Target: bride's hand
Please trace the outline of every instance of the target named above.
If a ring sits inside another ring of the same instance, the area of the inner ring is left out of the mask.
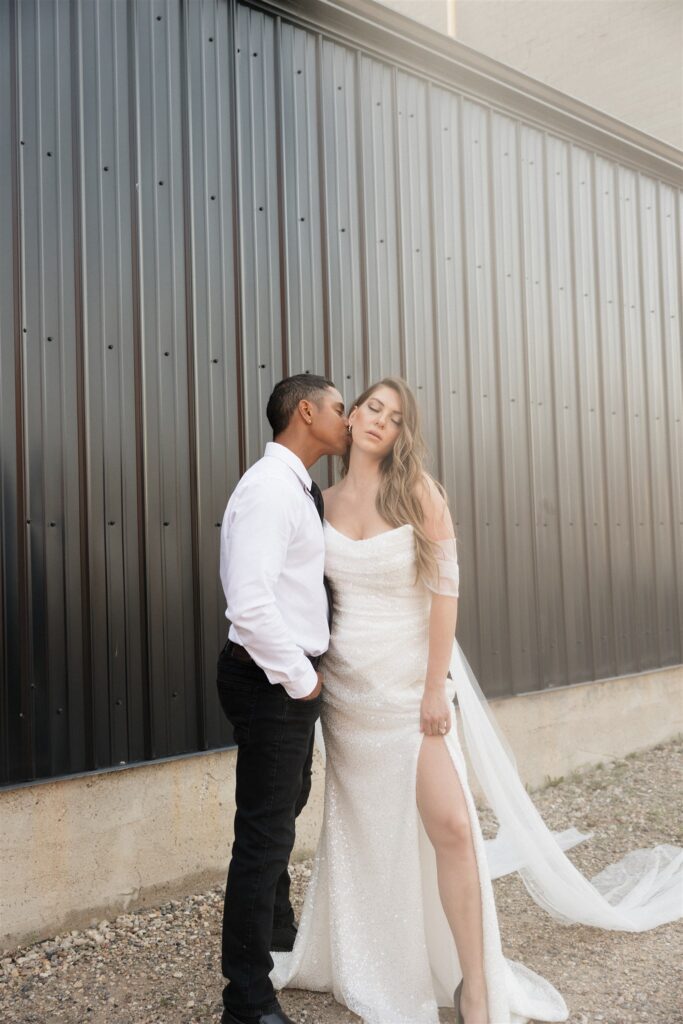
[[[446,695],[446,687],[445,682],[435,685],[427,683],[424,692],[421,704],[420,719],[420,732],[432,736],[446,735],[450,731],[452,722],[452,706]]]

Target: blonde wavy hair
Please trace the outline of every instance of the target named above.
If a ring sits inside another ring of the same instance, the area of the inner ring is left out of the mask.
[[[380,387],[392,388],[400,398],[402,413],[401,430],[392,449],[385,457],[380,465],[380,483],[376,500],[376,508],[380,516],[395,528],[408,524],[412,525],[416,544],[416,557],[417,579],[426,580],[438,578],[436,554],[437,547],[427,536],[424,530],[424,514],[420,494],[432,484],[447,503],[447,498],[444,488],[425,471],[424,464],[428,457],[428,451],[422,433],[417,402],[407,382],[400,377],[386,377],[367,388],[353,403],[351,408],[361,407]],[[345,476],[349,469],[350,449],[341,457],[341,477]]]

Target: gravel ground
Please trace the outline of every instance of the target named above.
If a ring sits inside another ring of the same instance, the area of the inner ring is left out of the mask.
[[[222,890],[218,888],[138,914],[126,914],[84,932],[72,932],[21,950],[0,960],[0,1021],[4,1024],[85,1024],[200,1024],[219,1021],[221,985],[219,961]],[[676,923],[642,934],[612,933],[581,926],[564,927],[554,922],[531,901],[517,875],[494,882],[505,953],[545,975],[561,990],[569,1006],[571,1024],[683,1024],[683,929]],[[533,797],[547,824],[556,829],[572,824],[596,835],[569,853],[573,861],[589,878],[631,849],[669,841],[682,845],[683,738],[641,754],[551,781]],[[326,995],[294,991],[282,993],[282,1005],[298,1024],[357,1024],[358,1019]],[[310,861],[293,867],[296,906],[300,906],[310,872]],[[491,835],[491,819],[482,813],[484,834]],[[444,1011],[442,1021],[453,1022],[453,1014]]]

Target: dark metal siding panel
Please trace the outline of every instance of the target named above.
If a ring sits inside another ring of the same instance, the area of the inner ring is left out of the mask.
[[[282,99],[283,177],[283,217],[286,245],[286,306],[288,354],[288,370],[290,374],[305,372],[320,374],[325,373],[323,337],[324,333],[320,207],[320,189],[318,156],[316,38],[312,35],[284,23],[281,30],[280,79],[278,85]]]
[[[621,274],[620,287],[621,294],[623,351],[627,413],[625,425],[628,461],[628,480],[629,500],[620,521],[620,528],[628,530],[633,549],[634,593],[634,618],[631,629],[634,638],[638,668],[659,646],[657,615],[657,577],[654,551],[653,494],[649,438],[650,426],[650,405],[647,394],[647,379],[657,368],[647,357],[645,326],[650,314],[645,312],[646,293],[643,288],[645,269],[641,261],[638,209],[638,182],[636,173],[619,167],[615,184],[619,226]]]
[[[396,373],[401,364],[401,350],[398,271],[398,237],[396,219],[396,173],[393,157],[395,145],[396,119],[393,103],[392,69],[362,55],[360,65],[361,120],[360,127],[363,161],[363,207],[361,214],[365,227],[368,336],[368,380],[375,380]]]
[[[83,763],[83,668],[81,635],[83,615],[80,582],[80,530],[76,368],[73,182],[70,61],[70,9],[66,5],[23,3],[17,7],[20,45],[19,90],[21,131],[24,144],[21,148],[22,205],[23,353],[28,477],[27,518],[31,520],[29,536],[33,713],[36,773],[55,774],[68,770],[72,760]],[[70,751],[70,737],[74,736],[76,748]]]
[[[450,92],[434,89],[432,93],[432,134],[435,144],[432,172],[433,204],[440,213],[434,241],[434,268],[436,280],[435,334],[441,353],[441,373],[437,382],[441,412],[440,425],[443,438],[443,467],[441,480],[449,493],[454,520],[463,585],[478,578],[475,546],[473,542],[475,527],[475,472],[472,395],[469,384],[471,355],[470,343],[470,313],[464,213],[466,203],[463,144],[461,128],[461,99]],[[479,662],[479,605],[476,598],[459,604],[459,632],[470,639],[468,657],[475,662]]]
[[[557,467],[557,426],[553,413],[554,369],[550,314],[550,296],[548,286],[548,240],[547,185],[544,172],[546,140],[542,132],[524,126],[520,138],[520,160],[522,217],[524,222],[523,241],[525,276],[523,289],[527,315],[527,338],[529,383],[530,451],[533,499],[534,560],[539,579],[538,627],[539,631],[539,661],[542,668],[544,686],[566,684],[566,659],[564,625],[563,573],[567,568],[561,561]]]
[[[467,100],[462,103],[461,137],[465,199],[464,238],[468,303],[470,314],[468,342],[469,348],[469,376],[466,386],[471,397],[473,458],[475,470],[473,481],[474,517],[471,541],[475,547],[477,572],[472,584],[479,605],[480,657],[478,669],[490,682],[491,692],[505,692],[509,684],[509,632],[506,601],[500,597],[505,593],[507,570],[503,527],[505,495],[503,491],[500,437],[500,387],[498,357],[498,313],[494,288],[497,261],[491,227],[488,110]],[[497,565],[497,573],[487,572],[483,566]]]
[[[23,557],[26,527],[20,516],[22,497],[23,449],[22,440],[22,395],[16,381],[21,379],[21,353],[16,350],[16,341],[20,334],[17,303],[19,288],[18,186],[19,141],[15,91],[16,87],[15,63],[17,55],[15,14],[7,4],[0,6],[0,126],[4,127],[0,145],[0,779],[10,778],[20,765],[24,766],[31,753],[21,724],[27,720],[20,717],[24,709],[26,675],[21,662],[27,650],[22,621],[22,594],[25,584]]]
[[[401,243],[403,320],[405,327],[406,378],[415,392],[420,408],[423,429],[432,457],[429,468],[434,473],[438,472],[434,460],[437,455],[437,410],[435,393],[433,304],[431,282],[431,237],[429,195],[429,166],[427,153],[429,126],[426,83],[399,72],[396,83],[397,117],[397,142],[399,189],[398,193],[401,212]]]
[[[644,491],[648,499],[648,519],[636,528],[646,536],[651,553],[651,566],[643,565],[639,586],[651,580],[651,611],[657,633],[643,643],[641,648],[649,655],[653,651],[664,664],[676,659],[680,596],[670,584],[672,557],[675,566],[679,529],[672,500],[676,469],[671,467],[668,441],[667,362],[667,338],[675,338],[676,326],[679,358],[683,344],[675,301],[676,289],[670,290],[668,273],[676,264],[675,256],[667,268],[663,263],[667,259],[660,247],[660,194],[673,198],[672,190],[640,175],[634,176],[630,204],[636,208],[630,211],[636,222],[639,262],[642,278],[642,292],[639,305],[640,349],[644,396],[642,428],[645,432],[643,460],[645,464],[642,478],[635,481],[634,499],[642,501]],[[672,402],[670,407],[681,415],[683,399],[680,389],[681,375],[679,370],[678,404]],[[665,213],[662,222],[671,224]],[[683,579],[683,565],[678,577]]]
[[[654,224],[647,237],[656,236],[656,251],[659,262],[659,293],[656,307],[660,310],[661,333],[652,344],[661,347],[661,362],[663,378],[661,393],[662,413],[656,424],[654,439],[657,449],[656,493],[662,519],[670,521],[670,530],[658,529],[658,555],[664,568],[660,577],[663,594],[662,600],[670,615],[662,614],[665,632],[661,652],[664,664],[674,664],[683,657],[683,251],[683,206],[680,193],[664,184],[652,184],[652,211],[647,211],[647,202],[643,214],[654,212]]]
[[[683,658],[683,437],[681,199],[659,153],[620,162],[582,130],[542,131],[519,111],[496,109],[492,90],[465,93],[462,79],[432,81],[428,65],[378,59],[361,38],[348,45],[297,23],[297,7],[281,8],[281,17],[231,0],[158,0],[153,4],[0,0],[0,245],[1,613],[0,767],[7,782],[221,745],[230,739],[214,687],[215,660],[227,630],[218,571],[218,528],[229,492],[270,436],[264,409],[271,387],[284,371],[329,371],[349,401],[381,374],[403,372],[416,388],[439,475],[450,491],[463,575],[458,637],[488,693],[510,693],[677,663]]]
[[[134,98],[129,95],[127,6],[83,3],[79,4],[80,99],[82,106],[81,145],[84,344],[87,353],[85,379],[86,403],[89,571],[92,693],[93,764],[104,765],[142,759],[148,748],[146,709],[147,672],[140,593],[137,584],[139,559],[136,454],[134,311],[131,259],[132,237],[131,153],[129,142],[129,111]]]
[[[499,436],[504,506],[503,526],[506,572],[505,600],[508,612],[508,638],[500,644],[507,653],[507,666],[501,661],[501,685],[508,691],[518,692],[528,690],[532,681],[540,679],[538,625],[539,578],[533,552],[534,521],[531,501],[530,428],[527,346],[525,342],[526,326],[524,302],[523,218],[519,202],[521,176],[518,143],[518,125],[511,119],[492,112],[490,119],[490,190],[492,247],[495,251],[495,275],[492,288],[496,296],[499,374]]]
[[[190,529],[190,473],[184,234],[180,38],[180,5],[168,3],[159,16],[155,5],[134,5],[138,123],[138,181],[137,198],[140,229],[140,277],[142,324],[142,379],[144,412],[145,530],[147,557],[148,636],[151,691],[151,755],[196,749],[197,719],[195,708],[194,615]]]
[[[199,615],[201,631],[201,673],[203,691],[200,709],[205,746],[214,747],[228,741],[230,731],[219,706],[216,688],[213,684],[217,654],[224,642],[227,632],[223,594],[218,570],[219,532],[227,496],[239,479],[239,415],[237,393],[237,335],[234,282],[232,199],[233,167],[230,125],[233,114],[233,94],[231,67],[233,46],[227,5],[213,0],[202,0],[200,7],[186,5],[190,173],[193,318],[194,341],[199,571]]]
[[[331,376],[344,395],[349,406],[365,387],[361,299],[358,179],[356,172],[357,163],[356,100],[356,55],[351,51],[324,40],[321,49],[321,102],[323,133],[322,145],[325,170],[324,216],[326,224],[327,248],[323,273],[327,273],[330,315]]]
[[[247,466],[262,455],[265,443],[272,435],[265,416],[267,400],[274,384],[281,378],[283,369],[281,336],[279,220],[278,215],[278,189],[276,155],[275,29],[274,20],[239,4],[237,8],[236,41],[239,206],[241,249],[239,255],[241,270],[243,326],[242,353],[244,372],[244,414]]]
[[[576,302],[572,266],[571,147],[565,141],[546,137],[545,173],[547,196],[548,285],[550,321],[549,329],[553,377],[549,398],[555,422],[558,508],[557,515],[564,619],[566,679],[569,684],[585,678],[586,651],[590,650],[590,620],[588,612],[588,578],[582,528],[583,508],[583,471],[579,424],[578,385],[579,370],[576,341]]]
[[[591,626],[589,644],[585,649],[584,672],[591,666],[594,678],[603,678],[615,672],[612,620],[612,590],[608,549],[606,541],[606,496],[604,430],[601,416],[602,390],[601,334],[598,318],[598,274],[593,207],[593,164],[590,154],[573,146],[571,153],[570,180],[572,215],[572,275],[574,288],[578,425],[582,471],[583,504],[579,514],[579,524],[586,553],[587,581],[587,610]]]
[[[600,326],[602,365],[602,389],[600,410],[605,436],[605,469],[607,488],[605,522],[612,580],[613,622],[615,653],[615,675],[636,671],[639,664],[632,633],[634,619],[634,569],[632,544],[628,529],[629,475],[626,421],[630,411],[626,386],[622,342],[623,324],[619,260],[620,239],[618,229],[615,166],[600,158],[595,159],[593,183],[595,202],[597,261],[599,272],[598,318]]]

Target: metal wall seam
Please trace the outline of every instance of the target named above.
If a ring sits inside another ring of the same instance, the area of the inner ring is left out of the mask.
[[[188,22],[189,17],[187,0],[181,0],[179,16],[180,138],[182,181],[182,222],[186,359],[186,388],[188,439],[188,470],[190,553],[190,583],[188,589],[192,596],[192,649],[194,708],[191,700],[185,701],[189,718],[193,710],[196,723],[196,737],[192,744],[198,749],[206,749],[207,724],[205,686],[208,666],[204,664],[202,642],[203,601],[200,580],[199,542],[198,443],[196,392],[196,360],[197,342],[194,330],[194,279],[191,254],[195,252],[195,238],[192,199],[193,182],[190,152],[191,133],[189,99],[189,74]]]
[[[0,148],[0,266],[0,370],[0,450],[2,473],[0,484],[0,523],[2,527],[0,546],[0,601],[2,652],[0,659],[0,705],[3,713],[0,725],[0,766],[10,779],[15,771],[30,774],[33,769],[32,721],[28,658],[28,564],[25,490],[26,486],[22,332],[23,257],[21,215],[23,203],[20,158],[21,151],[18,76],[19,57],[17,7],[15,3],[0,5],[0,122],[8,127],[9,137]]]
[[[323,97],[323,39],[317,33],[315,38],[316,52],[316,117],[318,152],[319,207],[321,253],[326,255],[329,249],[329,227],[327,217],[327,180],[325,160],[326,146],[326,136]],[[324,259],[321,270],[322,284],[322,303],[323,339],[325,375],[329,378],[333,371],[331,317],[331,288],[329,260]],[[332,482],[331,461],[328,459],[328,478]]]
[[[259,458],[270,435],[265,415],[266,402],[273,385],[281,376],[282,366],[279,250],[274,243],[278,238],[277,181],[272,155],[275,151],[274,27],[272,20],[257,11],[238,6],[237,18],[238,80],[237,96],[238,130],[240,135],[239,166],[240,201],[239,205],[242,272],[242,304],[245,347],[243,353],[245,387],[246,455],[248,465]]]
[[[363,360],[360,294],[358,200],[356,174],[355,105],[354,53],[328,42],[322,42],[322,94],[323,118],[330,127],[324,134],[326,167],[325,192],[328,247],[326,257],[329,262],[330,300],[331,376],[349,404],[363,389]]]
[[[552,467],[547,477],[552,480],[552,497],[549,502],[544,496],[539,513],[537,528],[541,528],[545,543],[552,547],[554,540],[557,550],[559,571],[555,591],[558,619],[550,634],[556,638],[549,640],[548,662],[552,665],[551,679],[555,685],[565,685],[569,678],[566,597],[566,570],[567,560],[564,549],[561,514],[562,503],[559,468],[559,434],[557,416],[550,411],[557,409],[558,385],[556,367],[555,336],[553,319],[556,307],[550,293],[553,281],[551,255],[550,222],[550,201],[551,195],[548,164],[548,133],[544,132],[539,135],[543,173],[542,182],[543,203],[542,214],[542,249],[544,256],[543,265],[545,287],[543,291],[544,323],[547,330],[547,337],[541,342],[547,361],[543,400],[537,403],[537,407],[543,407],[544,413],[538,417],[540,425],[545,419],[551,440],[548,447]],[[556,572],[551,562],[546,561],[546,570],[550,569],[550,578],[554,580]],[[550,532],[552,526],[553,537],[549,542],[545,534]]]
[[[399,153],[398,110],[398,70],[394,67],[391,72],[392,76],[392,107],[394,126],[393,136],[394,148],[395,183],[397,250],[398,284],[399,333],[400,343],[400,357],[399,372],[401,376],[405,378],[407,373],[407,347],[405,311],[402,297],[404,293],[403,251],[404,239],[402,210],[400,198],[402,193],[402,177]]]
[[[426,155],[426,176],[429,244],[428,248],[431,273],[429,274],[432,332],[433,367],[431,392],[433,396],[435,425],[434,434],[434,450],[432,454],[435,462],[433,473],[439,481],[443,478],[444,448],[445,440],[443,436],[443,417],[441,379],[443,371],[437,324],[436,247],[436,215],[434,207],[434,122],[432,113],[433,103],[432,84],[428,81],[425,99],[425,132],[427,140]]]
[[[662,361],[664,372],[664,391],[666,438],[668,461],[666,477],[670,484],[672,533],[671,539],[675,568],[677,613],[672,624],[672,638],[670,649],[674,658],[683,659],[683,424],[683,204],[680,192],[675,192],[668,186],[657,182],[657,249],[660,260],[661,331]]]
[[[406,336],[406,364],[405,377],[414,389],[421,411],[422,426],[430,455],[429,468],[433,471],[432,459],[436,453],[436,417],[433,364],[434,358],[434,329],[430,279],[431,273],[429,227],[429,207],[427,195],[428,169],[426,150],[428,119],[426,84],[400,72],[397,79],[398,119],[397,134],[401,169],[399,194],[402,212],[402,245],[398,255],[403,265],[403,293],[398,297],[404,308]]]
[[[274,132],[277,198],[277,223],[279,278],[280,322],[281,366],[281,377],[289,376],[293,372],[290,368],[287,308],[288,304],[288,277],[285,214],[285,196],[283,148],[283,86],[282,63],[282,20],[277,16],[274,21]]]
[[[577,660],[579,673],[584,671],[588,658],[595,676],[594,652],[595,648],[594,625],[595,611],[591,587],[586,516],[587,501],[585,480],[588,469],[584,420],[586,406],[582,392],[582,362],[580,337],[582,318],[580,311],[583,305],[579,299],[579,293],[582,289],[577,279],[577,225],[571,211],[579,207],[578,196],[582,187],[586,196],[585,183],[577,190],[574,146],[567,145],[566,173],[568,270],[572,331],[571,344],[573,367],[572,375],[577,439],[577,487],[579,492],[574,510],[574,565],[579,565],[583,583],[580,593],[574,592],[583,616],[582,639],[577,639],[577,645],[581,647],[582,658]]]
[[[153,758],[154,740],[153,720],[156,713],[152,697],[150,635],[149,627],[150,617],[147,583],[150,562],[145,524],[145,511],[147,504],[147,483],[145,471],[144,404],[143,373],[144,358],[143,351],[142,287],[141,268],[141,208],[139,142],[140,127],[139,122],[139,83],[136,40],[137,36],[137,5],[127,4],[125,13],[127,72],[126,76],[128,168],[130,224],[131,346],[131,367],[133,379],[135,467],[136,539],[132,523],[127,532],[130,539],[127,550],[136,544],[138,555],[138,571],[132,570],[129,575],[130,580],[137,574],[138,601],[135,616],[132,612],[126,621],[138,623],[140,646],[140,675],[141,703],[144,719],[144,757]],[[131,638],[127,637],[127,650],[131,645]]]
[[[78,622],[81,651],[81,670],[74,680],[71,672],[68,681],[68,722],[69,746],[66,763],[69,769],[75,764],[93,765],[92,730],[83,728],[85,721],[92,722],[92,670],[91,619],[89,611],[91,606],[88,513],[88,487],[86,393],[85,366],[86,362],[84,318],[83,226],[84,209],[82,183],[80,112],[82,69],[80,42],[80,9],[73,4],[70,11],[70,42],[71,136],[72,146],[71,150],[74,223],[73,235],[74,283],[74,318],[78,455],[78,513],[80,592],[83,610]]]
[[[491,310],[491,367],[495,414],[494,436],[498,435],[497,486],[500,497],[500,534],[496,539],[497,557],[505,600],[498,602],[499,612],[492,617],[495,634],[492,639],[491,655],[492,673],[499,681],[499,686],[505,681],[506,690],[510,685],[506,678],[512,663],[510,610],[514,601],[510,588],[507,534],[510,528],[510,511],[503,462],[504,441],[502,428],[503,414],[502,410],[501,323],[499,297],[501,293],[498,263],[498,251],[494,213],[494,153],[492,123],[493,114],[490,107],[486,107],[484,129],[486,168],[486,181],[489,264],[489,279]]]
[[[230,72],[230,133],[232,160],[231,182],[232,186],[232,210],[235,323],[235,351],[237,378],[237,387],[239,470],[240,475],[247,469],[246,406],[244,311],[242,297],[242,239],[240,215],[240,203],[241,189],[240,180],[241,142],[239,128],[237,48],[238,34],[238,5],[231,2],[228,6],[229,29],[228,40],[228,61]]]
[[[461,543],[459,557],[464,563],[464,579],[470,579],[472,600],[465,604],[464,626],[471,624],[473,640],[468,657],[475,665],[482,664],[482,633],[481,626],[483,613],[478,581],[480,562],[477,540],[478,521],[475,484],[475,450],[473,397],[471,384],[472,378],[472,353],[473,317],[471,298],[470,265],[467,258],[468,244],[465,162],[464,101],[461,96],[456,96],[457,107],[458,145],[457,160],[459,189],[460,235],[459,257],[462,270],[463,298],[463,323],[465,330],[463,345],[465,352],[464,366],[465,372],[464,382],[460,384],[461,396],[463,384],[466,391],[466,399],[468,434],[469,490],[470,559],[468,573],[468,553]],[[459,525],[465,526],[465,518],[461,510],[457,513]],[[471,613],[467,617],[468,607]]]
[[[364,188],[365,184],[364,155],[362,129],[362,102],[361,53],[357,49],[354,53],[354,94],[355,106],[354,129],[354,145],[356,157],[357,190],[356,195],[358,206],[358,246],[360,287],[359,291],[362,365],[362,390],[369,385],[369,327],[367,277],[367,265],[368,261],[367,250]]]
[[[635,595],[638,649],[645,661],[656,651],[659,659],[659,638],[658,577],[654,528],[655,495],[652,476],[650,431],[652,411],[649,388],[653,374],[657,374],[656,362],[648,362],[645,304],[646,297],[643,259],[638,176],[631,171],[620,168],[618,174],[618,197],[622,234],[623,304],[625,359],[628,393],[633,397],[630,423],[632,484],[630,488],[631,499],[629,508],[634,551]]]
[[[393,155],[395,126],[392,108],[392,71],[382,64],[361,54],[361,92],[365,102],[361,105],[360,144],[363,150],[363,206],[361,214],[365,224],[368,337],[368,381],[374,381],[395,372],[401,361],[399,330],[398,254],[396,234],[396,185]]]
[[[287,320],[287,360],[290,373],[301,372],[324,373],[324,346],[319,343],[324,333],[322,308],[320,196],[318,173],[316,55],[316,39],[284,22],[281,40],[281,110],[283,153],[282,225],[286,274],[283,296],[283,315]]]

